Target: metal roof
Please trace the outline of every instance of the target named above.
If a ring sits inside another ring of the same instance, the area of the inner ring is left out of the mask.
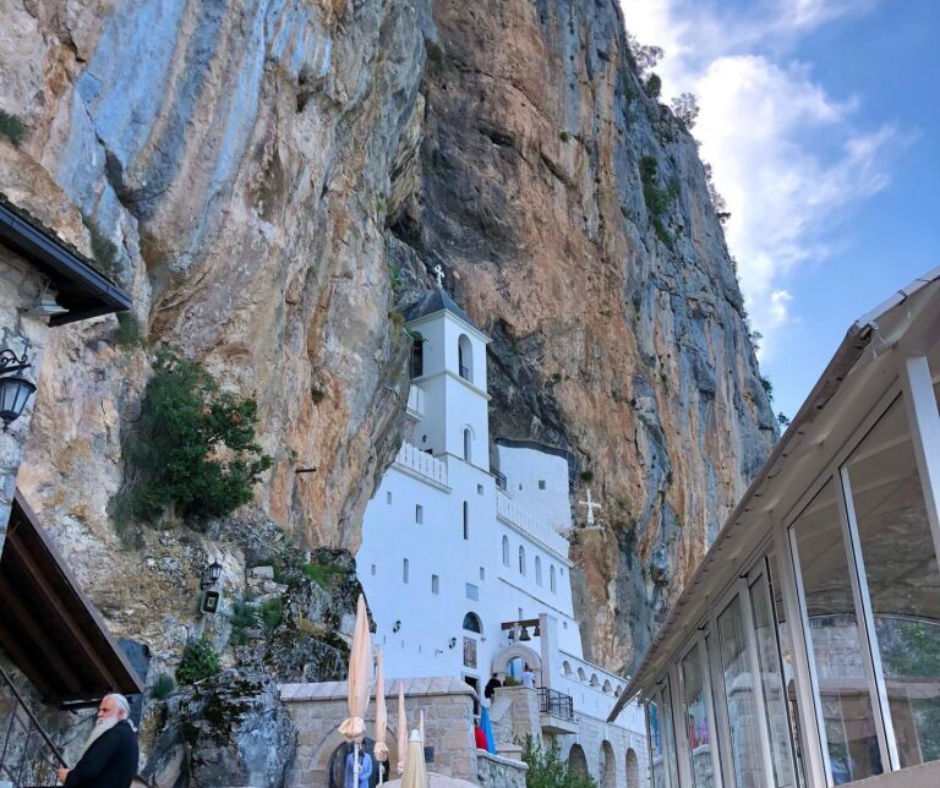
[[[427,294],[415,304],[405,310],[404,316],[407,323],[442,311],[450,312],[482,334],[484,333],[480,328],[454,301],[442,288],[437,288]]]
[[[50,318],[49,325],[54,326],[130,309],[132,304],[130,297],[117,285],[95,269],[91,261],[36,218],[10,200],[0,191],[0,243],[12,249],[49,278],[57,294],[57,303],[70,311]]]

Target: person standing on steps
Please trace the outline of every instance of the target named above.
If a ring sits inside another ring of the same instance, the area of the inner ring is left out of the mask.
[[[57,772],[57,779],[67,788],[129,788],[138,766],[139,750],[135,729],[128,718],[130,709],[127,699],[121,694],[109,694],[100,701],[95,726],[85,743],[77,764],[72,769],[60,768]]]
[[[528,663],[525,663],[521,677],[522,685],[527,688],[534,689],[535,687],[535,675]]]

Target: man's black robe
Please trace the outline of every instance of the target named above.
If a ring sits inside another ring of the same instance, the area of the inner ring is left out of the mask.
[[[138,766],[139,752],[136,735],[126,720],[122,720],[98,738],[84,754],[74,768],[70,771],[64,784],[66,788],[129,788]]]

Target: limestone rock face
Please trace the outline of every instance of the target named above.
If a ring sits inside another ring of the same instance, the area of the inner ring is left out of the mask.
[[[494,339],[490,361],[494,436],[537,440],[568,448],[602,506],[599,530],[574,532],[571,554],[581,569],[577,595],[594,658],[612,668],[627,668],[638,656],[777,434],[743,316],[742,301],[693,140],[667,110],[645,95],[629,59],[616,0],[483,0],[186,0],[0,0],[0,106],[22,117],[29,134],[19,150],[0,144],[1,174],[27,155],[118,246],[120,273],[151,346],[118,346],[113,316],[51,332],[20,484],[116,633],[146,641],[154,651],[155,669],[172,664],[193,628],[199,574],[209,555],[222,556],[225,605],[246,591],[246,550],[245,528],[274,523],[303,548],[357,548],[363,508],[397,449],[407,390],[408,337],[401,327],[400,310],[430,284],[427,269],[440,261],[454,296]],[[203,363],[223,387],[259,400],[259,442],[275,461],[250,506],[235,515],[243,535],[223,524],[202,537],[179,530],[147,531],[139,549],[122,550],[108,506],[123,482],[123,458],[158,343]],[[62,234],[83,235],[72,210]],[[227,631],[221,617],[213,641],[224,647]]]
[[[397,226],[411,225],[428,260],[439,260],[448,270],[455,296],[495,339],[490,358],[491,419],[496,437],[540,440],[570,449],[579,461],[580,484],[602,500],[601,530],[575,531],[571,553],[584,575],[576,587],[586,640],[596,661],[624,670],[644,651],[657,622],[690,574],[777,436],[744,319],[742,300],[693,139],[669,111],[647,96],[629,60],[618,3],[509,0],[480,6],[455,0],[435,0],[432,7],[439,42],[430,48],[424,87],[427,105],[422,188]]]

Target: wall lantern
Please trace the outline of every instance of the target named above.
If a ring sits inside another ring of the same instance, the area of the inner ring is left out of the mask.
[[[396,620],[392,628],[392,633],[396,633],[400,630],[401,626],[401,622],[400,620]]]
[[[448,647],[451,649],[455,648],[455,647],[457,643],[457,638],[455,637],[451,637],[448,643]]]
[[[0,354],[0,418],[4,422],[3,431],[7,431],[10,424],[21,415],[29,398],[36,390],[36,385],[22,377],[10,374],[26,369],[31,366],[26,357],[26,350],[19,358],[11,349],[4,349]]]
[[[221,575],[222,566],[218,561],[214,561],[207,566],[201,582],[202,589],[210,588],[217,583]]]

